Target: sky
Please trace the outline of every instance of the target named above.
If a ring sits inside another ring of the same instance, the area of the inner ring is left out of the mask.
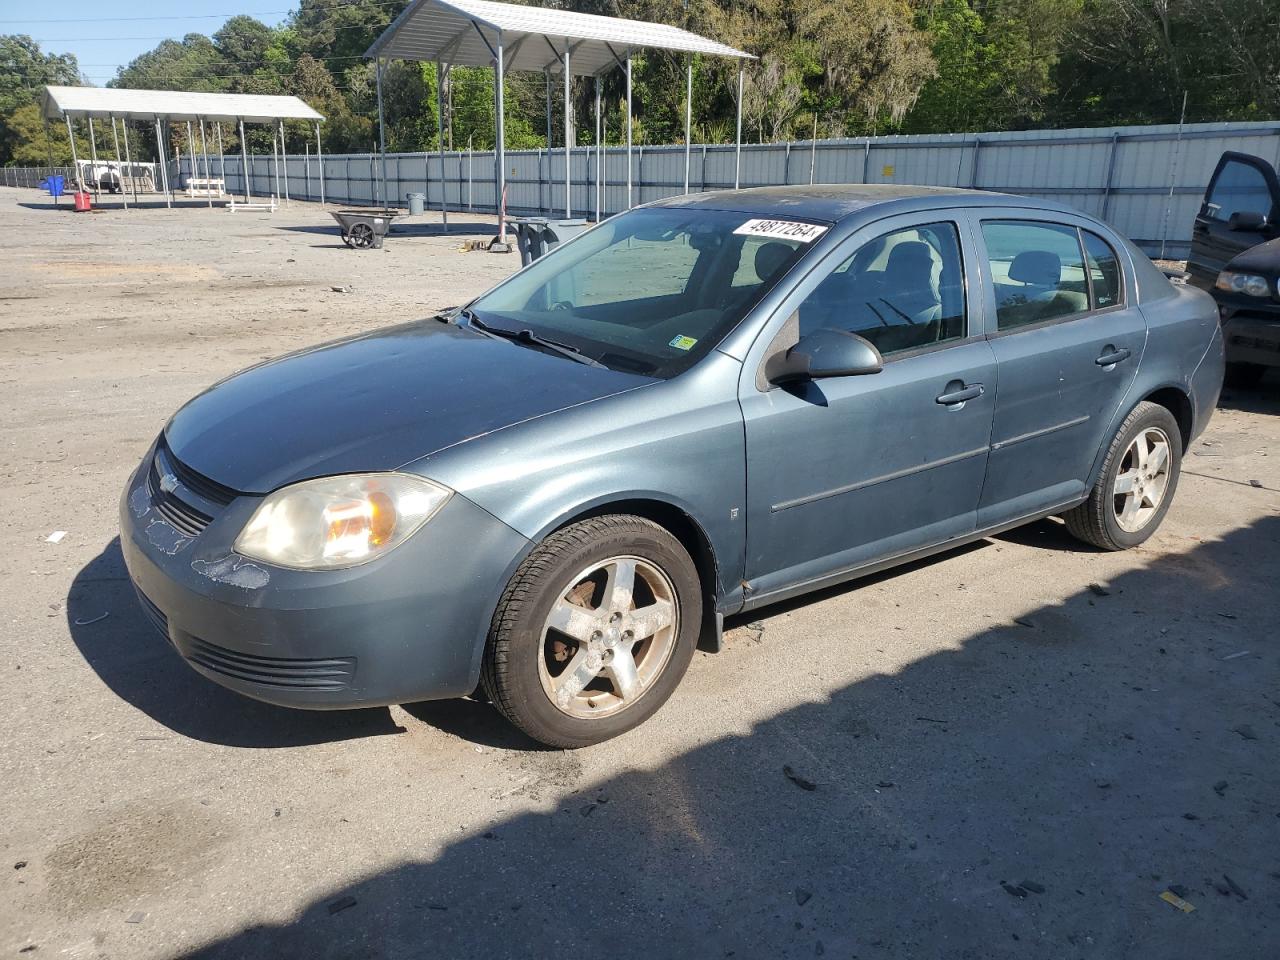
[[[115,76],[117,69],[167,38],[180,39],[188,33],[213,34],[229,17],[245,13],[273,26],[285,18],[292,0],[248,0],[246,9],[236,9],[237,4],[228,0],[191,0],[177,5],[170,0],[133,0],[129,2],[105,3],[101,0],[62,0],[49,6],[0,0],[0,34],[27,34],[36,40],[44,52],[75,54],[87,82],[100,87]],[[34,19],[19,19],[21,14]]]

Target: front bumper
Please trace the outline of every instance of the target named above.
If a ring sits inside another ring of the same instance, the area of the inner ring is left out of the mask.
[[[1218,305],[1225,343],[1227,363],[1248,363],[1280,367],[1280,302],[1272,297],[1255,297],[1213,289],[1211,293]]]
[[[1270,366],[1280,366],[1280,310],[1265,312],[1253,310],[1234,310],[1224,307],[1223,333],[1226,344],[1226,360],[1232,363],[1249,363]]]
[[[296,571],[245,558],[232,551],[232,544],[261,498],[237,495],[199,532],[183,526],[148,481],[152,452],[128,483],[121,502],[121,549],[144,610],[189,664],[207,678],[253,698],[290,707],[325,709],[383,705],[467,695],[474,688],[492,613],[505,583],[531,546],[526,539],[457,493],[424,528],[383,558],[341,571]],[[180,486],[171,493],[198,503],[201,498]]]

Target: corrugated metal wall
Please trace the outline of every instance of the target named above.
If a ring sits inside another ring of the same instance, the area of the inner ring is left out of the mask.
[[[852,140],[742,146],[741,186],[818,183],[908,183],[981,188],[1055,199],[1107,220],[1153,255],[1185,256],[1198,203],[1219,156],[1227,149],[1259,155],[1280,166],[1280,122],[1148,126],[954,135],[897,136]],[[442,190],[451,210],[495,211],[493,153],[446,153],[434,154],[388,154],[386,194],[392,204],[404,206],[407,192],[425,192],[430,209],[440,209]],[[507,208],[510,214],[564,215],[564,151],[509,151]],[[642,203],[683,192],[685,169],[684,146],[636,147],[632,159],[633,203]],[[333,203],[367,204],[381,202],[380,163],[375,155],[324,157],[325,197]],[[734,181],[734,147],[697,145],[690,150],[690,190],[731,188]],[[595,155],[591,148],[576,148],[572,156],[572,215],[595,216]],[[627,206],[625,150],[606,149],[602,213],[616,213]],[[285,164],[290,196],[319,199],[319,165],[314,156],[290,156]],[[261,196],[279,192],[271,157],[250,157],[253,194]],[[244,192],[240,156],[225,157],[225,177],[231,193]],[[221,160],[212,159],[212,174],[220,175]]]

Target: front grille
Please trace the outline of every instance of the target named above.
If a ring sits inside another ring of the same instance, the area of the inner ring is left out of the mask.
[[[293,659],[263,657],[232,651],[192,637],[187,655],[189,660],[211,671],[236,679],[268,686],[329,692],[340,691],[350,686],[354,676],[356,664],[355,658]]]
[[[160,449],[172,471],[182,485],[197,495],[219,506],[224,506],[232,502],[238,494],[236,491],[196,472],[177,459],[162,442]]]
[[[135,591],[143,611],[151,623],[168,639],[169,635],[167,617],[148,597],[135,587]]]
[[[193,494],[210,505],[220,507],[229,504],[237,495],[235,491],[200,474],[180,462],[161,441],[151,462],[147,478],[147,488],[153,505],[162,518],[184,535],[194,538],[212,522],[213,516],[179,495],[179,489]],[[178,489],[166,490],[161,477],[167,474],[171,478],[170,487],[175,480]]]

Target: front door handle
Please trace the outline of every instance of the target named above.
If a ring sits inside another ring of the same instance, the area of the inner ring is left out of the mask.
[[[1116,348],[1109,346],[1104,349],[1104,353],[1097,358],[1095,363],[1104,367],[1112,366],[1129,358],[1132,352],[1127,348]]]
[[[982,383],[965,384],[961,381],[954,381],[946,386],[947,391],[936,398],[936,403],[948,406],[955,406],[984,395],[984,387]]]

